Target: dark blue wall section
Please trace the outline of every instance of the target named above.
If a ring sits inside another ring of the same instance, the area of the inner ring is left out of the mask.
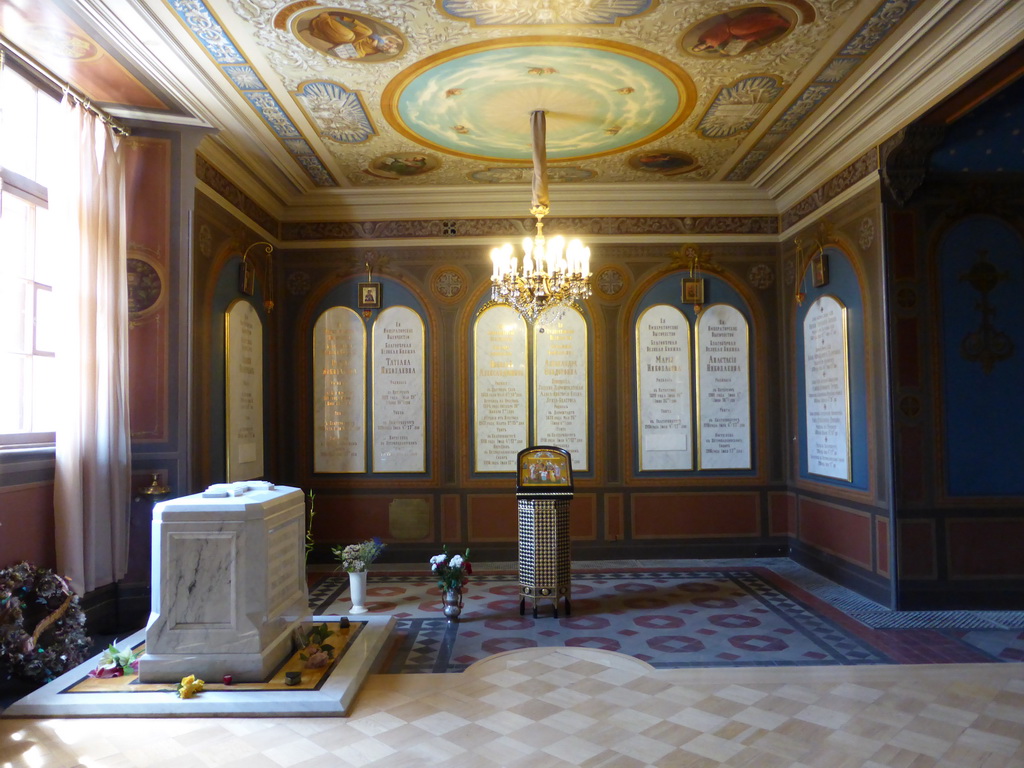
[[[851,487],[867,490],[869,486],[868,447],[867,426],[868,422],[866,376],[866,355],[863,300],[857,276],[847,256],[839,248],[827,247],[823,249],[828,261],[829,283],[817,288],[812,285],[809,265],[802,286],[806,296],[796,315],[795,368],[798,410],[798,431],[800,451],[800,476],[841,487]],[[810,474],[807,469],[806,401],[803,328],[804,319],[816,299],[825,294],[835,297],[847,309],[849,392],[850,407],[851,475],[850,482]]]
[[[367,476],[400,478],[414,476],[422,477],[421,473],[373,473],[372,440],[372,337],[373,325],[379,313],[390,307],[405,306],[415,311],[423,321],[424,331],[424,385],[425,419],[426,475],[430,475],[432,442],[430,438],[432,427],[431,410],[429,406],[433,399],[431,392],[431,332],[428,316],[422,303],[414,293],[400,283],[381,276],[374,275],[374,282],[381,282],[381,308],[372,310],[370,318],[365,320],[366,334],[366,344],[367,458]],[[364,312],[358,306],[358,282],[366,282],[364,277],[354,277],[335,286],[317,305],[309,331],[308,343],[312,346],[312,330],[321,314],[331,307],[342,306],[351,308],[358,313]],[[309,397],[312,404],[313,379],[314,373],[310,370],[309,381]]]
[[[640,446],[636,409],[637,396],[636,345],[635,327],[638,317],[648,308],[657,304],[667,304],[680,309],[688,321],[690,328],[691,370],[691,391],[693,400],[691,414],[693,429],[694,470],[684,471],[644,471],[644,476],[728,476],[756,474],[757,451],[756,374],[753,356],[758,342],[757,330],[753,324],[749,307],[741,295],[725,279],[706,273],[694,276],[704,278],[704,306],[712,304],[727,304],[738,310],[744,317],[748,326],[750,359],[748,363],[751,374],[749,399],[751,411],[751,469],[737,470],[697,470],[699,447],[697,440],[699,429],[696,412],[697,387],[696,382],[697,370],[695,340],[696,313],[692,304],[682,302],[682,278],[691,276],[688,271],[673,273],[658,280],[644,295],[635,308],[630,320],[630,340],[632,380],[630,410],[634,445]],[[633,472],[639,473],[639,449],[635,453]]]
[[[1024,495],[1024,447],[1024,299],[1024,247],[1021,236],[1003,221],[989,216],[972,216],[954,225],[941,240],[938,259],[942,326],[942,374],[947,491],[951,496]]]

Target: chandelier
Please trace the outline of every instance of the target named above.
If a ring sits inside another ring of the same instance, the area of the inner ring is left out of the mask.
[[[561,235],[550,238],[544,237],[542,218],[549,213],[545,135],[546,130],[545,111],[539,110],[531,113],[533,156],[533,197],[530,212],[536,219],[536,235],[522,240],[522,260],[515,256],[511,243],[491,249],[492,271],[492,300],[512,307],[528,322],[534,322],[541,313],[548,312],[551,319],[556,319],[564,313],[565,309],[590,296],[590,251],[576,238],[567,243]]]

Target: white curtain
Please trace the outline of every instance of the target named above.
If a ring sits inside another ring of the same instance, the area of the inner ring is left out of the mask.
[[[58,571],[71,578],[73,586],[80,594],[117,581],[126,573],[131,476],[127,392],[127,339],[128,329],[124,177],[115,135],[104,122],[69,98],[60,109],[64,126],[60,177],[50,195],[60,232],[58,245],[64,258],[54,290],[56,300],[66,313],[56,354],[60,380],[57,400],[55,513]]]

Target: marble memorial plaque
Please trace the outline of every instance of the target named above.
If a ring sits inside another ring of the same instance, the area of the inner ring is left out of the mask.
[[[247,300],[239,299],[230,304],[225,317],[226,427],[226,477],[229,482],[260,478],[264,471],[263,357],[263,330],[261,321],[254,307]]]
[[[699,439],[700,469],[751,469],[751,439],[749,341],[747,321],[737,309],[724,303],[706,306],[697,320]]]
[[[495,305],[481,313],[474,326],[474,400],[475,472],[515,472],[518,452],[528,446],[528,415],[527,328],[525,320],[508,305]]]
[[[691,406],[689,322],[681,311],[669,305],[659,304],[646,309],[637,320],[636,330],[637,378],[637,419],[640,442],[640,467],[641,471],[660,470],[691,470],[693,466]]]
[[[425,384],[425,333],[422,319],[413,309],[403,306],[393,306],[382,311],[375,322],[373,329],[373,472],[426,472]]]
[[[589,423],[588,344],[586,323],[582,313],[570,307],[559,320],[548,321],[543,313],[534,325],[534,398],[535,442],[539,445],[555,446],[570,451],[574,471],[587,471],[589,464]]]
[[[848,481],[852,479],[849,409],[849,382],[846,308],[832,296],[821,296],[809,308],[803,322],[805,402],[807,453],[807,471],[812,474]]]
[[[362,318],[348,307],[332,307],[325,311],[315,323],[313,334],[314,438],[314,473],[362,473],[366,471],[366,394],[365,390],[366,330]]]

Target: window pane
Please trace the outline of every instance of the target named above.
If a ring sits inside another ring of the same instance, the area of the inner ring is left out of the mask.
[[[22,432],[28,429],[24,416],[26,411],[25,398],[29,376],[27,375],[29,358],[19,355],[3,353],[0,357],[3,363],[0,369],[0,434]]]
[[[38,354],[53,354],[56,349],[56,334],[58,330],[58,324],[55,317],[57,309],[52,292],[48,287],[35,285],[35,313],[33,353]]]
[[[22,278],[5,278],[0,284],[0,350],[11,353],[31,354],[31,338],[30,334],[32,310],[32,284]]]
[[[28,431],[37,432],[48,432],[55,431],[55,419],[56,371],[56,358],[37,356],[33,360],[33,380],[31,389],[32,405],[32,421]]]
[[[58,166],[62,153],[47,149],[54,147],[60,139],[60,102],[45,93],[38,92],[37,109],[38,117],[35,141],[37,174],[35,180],[49,188],[55,185],[62,171]]]
[[[11,194],[4,192],[0,203],[2,210],[0,217],[0,243],[4,244],[0,250],[0,278],[16,277],[25,278],[31,277],[32,232],[30,225],[30,214],[34,206]]]
[[[54,217],[48,209],[39,207],[34,207],[35,224],[34,228],[35,236],[35,246],[33,256],[35,267],[34,279],[37,283],[48,286],[53,287],[59,262],[56,243],[59,239],[59,235],[49,223]]]
[[[37,179],[37,107],[38,91],[23,78],[8,67],[4,71],[2,117],[0,128],[0,145],[3,149],[0,164],[28,178]]]

